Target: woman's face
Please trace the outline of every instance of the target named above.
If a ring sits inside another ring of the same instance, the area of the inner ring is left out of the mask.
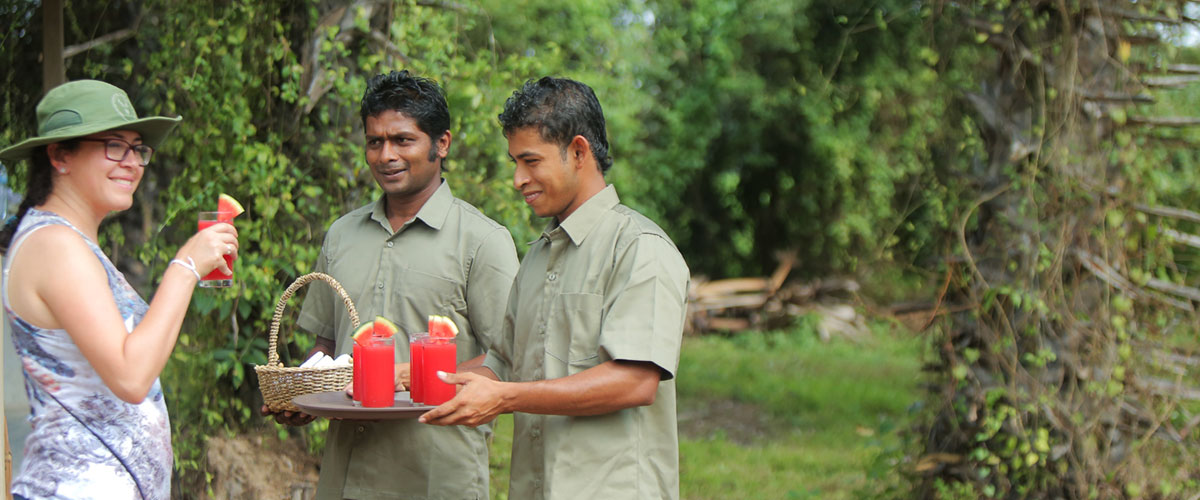
[[[93,134],[79,139],[79,146],[74,151],[50,151],[51,163],[58,172],[58,182],[76,193],[76,197],[84,200],[96,210],[103,213],[131,208],[134,193],[144,173],[139,155],[130,148],[142,143],[141,136],[136,132],[124,130],[114,130]]]

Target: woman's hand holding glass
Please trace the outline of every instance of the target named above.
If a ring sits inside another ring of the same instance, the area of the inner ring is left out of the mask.
[[[233,274],[224,256],[228,255],[236,258],[239,246],[236,228],[231,224],[222,222],[215,224],[197,232],[180,248],[176,255],[176,260],[189,263],[195,267],[194,271],[198,278],[218,269],[225,274]]]

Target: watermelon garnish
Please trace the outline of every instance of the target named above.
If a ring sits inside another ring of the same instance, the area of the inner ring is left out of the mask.
[[[458,329],[452,320],[448,317],[436,315],[430,315],[428,322],[428,328],[430,337],[436,339],[453,339],[458,333]]]
[[[374,335],[378,337],[391,337],[399,332],[399,328],[392,322],[381,316],[377,316],[373,323],[374,331]]]
[[[370,323],[366,323],[360,326],[354,333],[352,337],[357,344],[364,346],[371,344],[371,339],[374,329],[374,322]]]
[[[223,222],[230,222],[245,211],[242,205],[230,195],[222,193],[218,199],[218,219]]]

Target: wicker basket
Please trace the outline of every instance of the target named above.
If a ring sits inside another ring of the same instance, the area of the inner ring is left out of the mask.
[[[322,280],[328,283],[340,296],[348,311],[353,329],[358,329],[359,323],[357,312],[350,298],[341,285],[331,276],[321,273],[310,273],[297,278],[285,291],[278,301],[270,327],[269,340],[270,351],[268,365],[256,365],[255,368],[264,402],[272,411],[300,411],[292,402],[293,398],[300,395],[343,390],[352,379],[352,367],[344,366],[313,368],[286,367],[279,361],[278,348],[279,325],[286,303],[299,288],[313,281]]]

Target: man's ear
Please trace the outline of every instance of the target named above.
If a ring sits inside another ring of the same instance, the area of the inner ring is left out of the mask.
[[[433,145],[436,149],[438,157],[444,159],[448,156],[448,152],[452,142],[452,134],[447,130],[439,137],[437,139]]]
[[[576,135],[569,144],[567,150],[569,158],[573,159],[576,163],[576,168],[580,168],[585,165],[595,163],[592,154],[589,141],[583,135]]]

